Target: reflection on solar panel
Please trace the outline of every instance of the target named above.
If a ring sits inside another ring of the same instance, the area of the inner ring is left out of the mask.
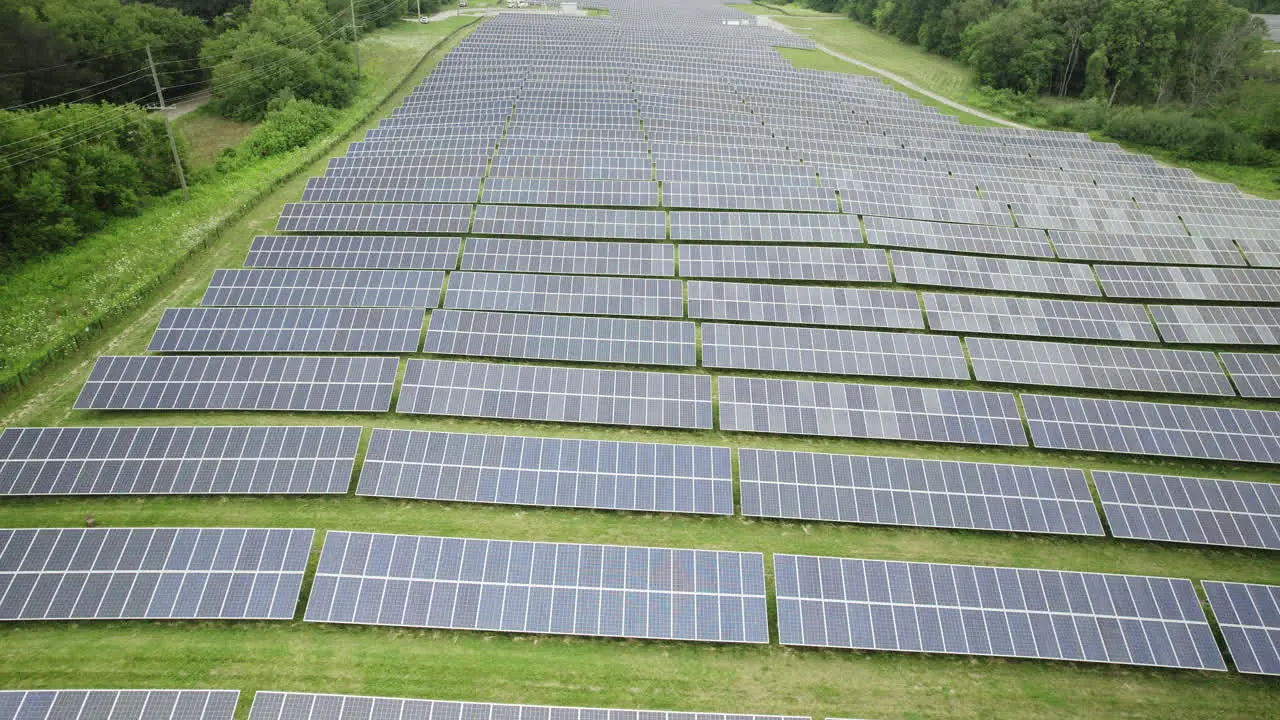
[[[434,307],[438,306],[445,273],[437,271],[396,270],[293,270],[217,269],[201,302],[202,306],[313,306],[336,307]]]
[[[863,219],[869,244],[964,253],[1053,258],[1053,251],[1045,238],[1044,231],[1033,229],[960,224],[867,216]]]
[[[459,271],[451,274],[444,307],[461,309],[572,314],[644,316],[655,317],[681,317],[683,313],[683,292],[681,280],[670,279],[489,273]]]
[[[838,281],[851,282],[892,282],[887,257],[882,249],[786,246],[683,245],[679,246],[680,276],[690,277]]]
[[[1102,295],[1088,265],[1059,262],[977,257],[895,250],[891,254],[896,282],[908,284],[968,288],[1025,293],[1089,296]]]
[[[768,643],[768,630],[762,554],[755,553],[374,534],[330,531],[326,537],[306,614],[307,621],[659,639]]]
[[[1248,259],[1249,264],[1256,267],[1280,267],[1280,249],[1271,238],[1249,238],[1239,237],[1234,240]]]
[[[719,377],[720,423],[722,430],[979,444],[1024,446],[1027,442],[1013,394],[931,388],[732,377]]]
[[[835,214],[671,211],[670,216],[671,238],[677,240],[825,244],[857,244],[863,242],[857,216]]]
[[[1280,354],[1268,353],[1221,353],[1221,360],[1239,389],[1242,396],[1256,398],[1280,398]]]
[[[1280,586],[1204,580],[1202,585],[1226,642],[1231,657],[1238,671],[1246,674],[1280,675]]]
[[[666,238],[666,214],[656,210],[631,210],[592,208],[518,206],[512,205],[481,205],[476,207],[473,232],[479,234],[557,237],[606,238],[661,240]]]
[[[374,429],[359,481],[358,495],[453,501],[643,511],[733,515],[734,509],[730,449],[719,447],[394,430]]]
[[[1094,470],[1092,474],[1112,532],[1115,537],[1253,548],[1280,549],[1280,486],[1263,483],[1123,472]]]
[[[1257,302],[1280,302],[1280,270],[1266,269],[1152,266],[1096,265],[1095,269],[1106,294],[1111,297]]]
[[[461,240],[455,237],[305,235],[300,236],[269,235],[255,237],[245,263],[245,267],[282,268],[364,268],[418,270],[450,270],[456,267]]]
[[[696,364],[695,324],[691,322],[619,318],[604,318],[438,310],[433,312],[427,334],[425,352],[455,355],[630,364],[692,366]]]
[[[674,249],[670,244],[610,242],[535,240],[512,238],[475,238],[468,239],[462,262],[462,270],[482,270],[507,272],[655,276],[673,276],[675,272]]]
[[[1231,460],[1249,462],[1280,463],[1280,412],[1208,406],[1170,404],[1022,394],[1021,398],[1035,446],[1045,448],[1139,454],[1157,456]]]
[[[688,281],[688,317],[705,319],[843,326],[857,326],[920,329],[924,325],[916,294],[909,291],[704,281]]]
[[[167,308],[147,349],[152,352],[263,352],[412,353],[417,351],[425,313],[423,309],[377,308]]]
[[[703,366],[708,367],[810,373],[963,379],[970,379],[967,362],[958,337],[798,327],[702,323]]]
[[[392,357],[177,356],[100,356],[75,404],[75,409],[118,410],[150,409],[155,410],[270,410],[380,412],[388,411],[399,359]]]
[[[970,338],[966,341],[977,380],[1024,385],[1042,385],[1134,391],[1231,396],[1235,394],[1213,353],[1207,352],[1015,340],[992,338]]]
[[[467,233],[473,205],[465,204],[295,203],[288,203],[284,207],[275,229],[285,232],[373,232],[457,234]]]
[[[563,205],[630,207],[656,207],[658,203],[658,184],[648,180],[562,179],[490,178],[486,181],[483,202],[497,204]]]
[[[423,414],[571,422],[710,429],[712,424],[710,376],[702,375],[424,360],[409,360],[396,412]]]
[[[360,435],[360,427],[286,426],[197,427],[103,427],[7,428],[0,437],[0,495],[209,494],[345,493],[349,485]]]
[[[1266,307],[1204,306],[1174,305],[1150,305],[1149,309],[1165,342],[1171,343],[1280,345],[1280,308]]]
[[[648,720],[810,720],[810,718],[735,714],[693,713],[644,710],[627,710],[499,704],[335,695],[320,695],[258,691],[255,696],[249,720],[366,720],[370,718],[433,719],[438,720],[466,718],[525,720],[634,720],[641,718]]]
[[[1105,535],[1083,472],[1074,469],[771,450],[743,448],[739,451],[743,516],[1024,532]]]
[[[40,529],[0,529],[0,620],[157,619],[291,619],[295,611],[313,535],[312,529],[150,528],[44,528]]]
[[[0,720],[232,720],[240,690],[0,690]]]
[[[1213,670],[1227,670],[1191,581],[1185,579],[1065,571],[868,560],[774,554],[779,635],[781,644],[1067,660]]]
[[[475,203],[479,197],[481,181],[478,177],[345,177],[310,177],[300,200],[305,202],[336,203]]]
[[[966,223],[993,226],[1014,226],[1008,206],[974,196],[970,197],[912,192],[904,188],[892,192],[840,186],[841,180],[836,177],[837,186],[840,190],[845,212],[867,216],[872,215],[944,222]],[[1024,222],[1023,226],[1035,226]]]
[[[1020,335],[1127,341],[1160,341],[1142,305],[969,295],[924,293],[924,302],[931,329],[945,331],[1002,335]]]
[[[1126,235],[1087,233],[1058,230],[1051,230],[1048,235],[1061,258],[1079,260],[1142,263],[1234,266],[1245,265],[1244,259],[1229,239],[1195,238],[1183,235]]]

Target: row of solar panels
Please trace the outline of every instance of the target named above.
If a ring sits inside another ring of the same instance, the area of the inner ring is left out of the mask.
[[[700,347],[703,367],[801,373],[968,380],[1007,384],[1219,396],[1241,395],[1253,398],[1280,398],[1280,354],[1198,351],[973,337],[836,329],[702,322]],[[426,353],[493,358],[693,367],[699,364],[696,323],[686,321],[453,310],[434,310],[426,330]],[[156,353],[418,353],[425,311],[394,308],[217,308],[168,308],[147,348]]]
[[[381,534],[327,530],[303,619],[313,622],[731,643],[768,644],[770,639],[763,554],[745,552]],[[776,610],[780,644],[1084,661],[1225,671],[1227,667],[1191,581],[1179,578],[775,554]],[[291,619],[298,601],[313,530],[194,528],[42,528],[0,530],[0,620],[169,619]],[[1278,648],[1265,631],[1280,629],[1271,616],[1280,587],[1205,581],[1206,593],[1227,629],[1255,629],[1273,658]],[[1237,652],[1231,632],[1228,646],[1241,671],[1275,673],[1278,668],[1255,662],[1256,653]],[[1257,599],[1273,603],[1258,612]]]
[[[728,447],[470,434],[374,428],[355,494],[363,496],[554,507],[724,515],[735,513],[731,452]],[[8,428],[0,437],[0,495],[345,494],[349,489],[361,433],[360,427],[118,427]],[[1105,535],[1084,471],[1079,469],[742,448],[738,454],[742,515],[752,517],[1096,536]],[[1114,537],[1280,550],[1280,487],[1271,484],[1093,469],[1091,474]]]
[[[718,378],[720,430],[1008,446],[1029,446],[1020,400],[1035,447],[1280,464],[1280,411],[1031,394],[924,387],[722,376]],[[709,375],[410,359],[401,385],[397,413],[712,430],[712,379]],[[100,356],[74,406],[83,410],[270,410],[356,412],[389,412],[399,363],[397,358],[337,356]]]
[[[779,228],[810,230],[832,226],[844,230],[844,235],[815,240],[795,238],[775,240],[779,242],[859,243],[858,215],[885,217],[884,225],[894,225],[894,218],[904,218],[904,206],[907,210],[905,220],[923,222],[931,226],[967,223],[976,227],[995,226],[993,230],[1015,230],[1012,216],[994,209],[952,217],[930,203],[929,198],[901,194],[879,197],[860,211],[845,214],[770,212],[732,212],[643,210],[611,208],[481,204],[373,203],[286,203],[276,227],[279,231],[309,233],[378,232],[446,234],[513,235],[533,237],[665,240],[715,240],[751,242],[760,234]],[[1127,238],[1149,235],[1182,239],[1188,237],[1182,224],[1172,224],[1155,234],[1147,221],[1099,221],[1080,227],[1062,227],[1058,222],[1030,228],[1033,232],[1062,231],[1068,245],[1073,233]],[[1238,241],[1245,254],[1263,264],[1273,263],[1277,249],[1268,232],[1227,227],[1211,234],[1203,231],[1195,236],[1207,247],[1227,248],[1221,240]],[[1121,246],[1131,245],[1135,257],[1148,252],[1160,257],[1159,241],[1125,240]]]

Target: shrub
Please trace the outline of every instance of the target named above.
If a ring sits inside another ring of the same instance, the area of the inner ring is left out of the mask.
[[[332,128],[336,118],[336,111],[308,100],[298,100],[287,93],[269,103],[269,110],[262,123],[251,132],[237,148],[225,152],[217,161],[217,168],[221,171],[229,171],[243,167],[260,158],[283,153],[306,145]]]

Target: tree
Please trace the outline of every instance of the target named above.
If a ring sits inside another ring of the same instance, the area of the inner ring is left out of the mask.
[[[1099,43],[1106,46],[1111,90],[1107,105],[1113,105],[1121,88],[1135,101],[1162,100],[1173,79],[1173,60],[1178,48],[1177,30],[1184,14],[1183,0],[1110,0],[1103,18],[1096,30]]]
[[[1054,58],[1060,56],[1063,39],[1056,26],[1028,4],[1024,3],[1006,9],[967,29],[964,34],[965,60],[975,69],[981,82],[995,87],[1035,94],[1048,86],[1054,70]]]
[[[1240,9],[1215,0],[1185,0],[1186,13],[1178,33],[1180,40],[1175,66],[1179,71],[1179,94],[1192,107],[1204,105],[1213,97],[1239,86],[1243,78],[1245,67],[1259,56],[1266,28],[1263,22]]]

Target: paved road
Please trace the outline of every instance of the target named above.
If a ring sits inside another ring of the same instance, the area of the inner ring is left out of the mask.
[[[875,73],[913,91],[945,105],[994,123],[1008,127],[1028,129],[1027,126],[988,114],[950,99],[921,87],[901,76],[865,62],[849,57],[815,42],[816,48],[827,54]],[[766,20],[766,25],[795,34],[802,35],[786,25],[775,20],[770,16],[756,16]]]

